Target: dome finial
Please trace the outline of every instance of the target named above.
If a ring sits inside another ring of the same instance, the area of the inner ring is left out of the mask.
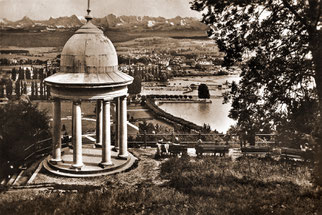
[[[90,14],[91,10],[90,9],[90,0],[88,0],[87,16],[86,14],[85,18],[87,21],[88,22],[93,18]]]

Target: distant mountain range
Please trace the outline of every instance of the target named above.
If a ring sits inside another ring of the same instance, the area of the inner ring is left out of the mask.
[[[198,19],[189,17],[184,18],[178,16],[174,18],[168,19],[162,17],[136,16],[117,16],[110,14],[102,18],[93,18],[92,22],[104,30],[110,29],[115,30],[125,30],[138,32],[145,31],[154,30],[163,31],[186,30],[197,30],[205,31],[207,28],[207,26],[201,23]],[[24,16],[21,20],[15,21],[10,21],[6,19],[0,19],[0,29],[7,30],[20,29],[24,30],[39,31],[52,31],[77,28],[84,24],[86,22],[85,18],[80,16],[73,15],[68,17],[51,18],[47,20],[33,20],[28,17]]]

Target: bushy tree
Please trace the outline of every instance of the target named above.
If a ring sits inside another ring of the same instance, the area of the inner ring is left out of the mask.
[[[23,94],[27,95],[28,93],[27,87],[27,83],[25,80],[23,83],[23,91],[22,89]]]
[[[17,80],[15,84],[15,93],[18,98],[21,94],[21,84],[20,80]]]
[[[44,83],[42,80],[40,83],[40,89],[39,87],[40,94],[40,98],[43,99],[44,91],[44,86],[43,88]]]
[[[167,82],[168,80],[168,76],[167,72],[161,72],[159,78],[161,82]]]
[[[36,85],[34,85],[35,93],[35,98],[38,99],[39,99],[38,96],[38,92],[39,88],[38,87],[38,83],[37,80],[34,84]]]
[[[31,98],[33,99],[35,95],[35,85],[33,80],[31,83]]]
[[[16,80],[16,78],[17,72],[15,68],[13,68],[12,71],[11,78],[12,80]]]
[[[208,86],[205,84],[200,84],[198,88],[198,98],[205,99],[209,99],[210,97]]]
[[[142,83],[142,71],[136,70],[135,70],[132,75],[134,78],[133,83],[130,85],[128,87],[129,94],[137,94],[141,93]]]
[[[210,133],[211,132],[211,128],[209,124],[204,123],[203,126],[202,131],[201,129],[202,133]]]
[[[12,84],[13,84],[11,80],[9,79],[10,80],[6,80],[6,97],[10,98],[12,96],[13,88]]]
[[[18,79],[20,80],[24,80],[25,78],[25,72],[20,66],[19,71],[19,75]]]
[[[233,0],[229,1],[219,0],[193,0],[192,9],[204,12],[202,21],[209,26],[208,34],[215,40],[221,52],[225,53],[223,65],[228,67],[237,63],[241,65],[242,69],[240,84],[231,93],[227,98],[232,100],[232,108],[230,116],[238,121],[238,125],[245,129],[260,131],[269,125],[269,129],[288,131],[291,137],[295,134],[310,135],[322,146],[321,130],[322,120],[322,33],[321,24],[322,4],[321,0],[296,1],[284,0]],[[320,170],[322,174],[322,164]]]
[[[0,107],[0,149],[1,157],[11,161],[21,159],[21,154],[25,148],[31,144],[36,142],[40,134],[45,131],[48,131],[49,127],[49,120],[46,114],[46,112],[38,110],[37,107],[26,100],[21,100],[17,102],[10,102],[7,104]]]
[[[38,79],[39,69],[35,68],[33,71],[33,79],[36,80]]]
[[[4,84],[3,85],[0,81],[0,98],[4,98],[5,97],[4,90],[5,87]]]
[[[27,67],[26,72],[26,79],[30,80],[31,78],[31,72]]]

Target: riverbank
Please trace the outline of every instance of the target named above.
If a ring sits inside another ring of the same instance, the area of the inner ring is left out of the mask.
[[[199,131],[203,129],[204,128],[182,118],[176,117],[164,111],[160,108],[158,106],[155,102],[155,100],[151,98],[147,98],[145,104],[148,109],[151,110],[155,117],[159,119],[163,120],[169,123],[172,123],[174,126],[175,127],[181,126],[183,130],[192,130]]]
[[[155,103],[157,105],[162,105],[164,103],[212,103],[212,101],[210,100],[204,100],[195,99],[191,100],[156,100]]]

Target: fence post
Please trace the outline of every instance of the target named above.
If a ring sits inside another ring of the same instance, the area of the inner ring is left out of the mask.
[[[144,130],[144,140],[145,150],[147,147],[147,139],[146,130]]]
[[[231,138],[232,137],[228,134],[226,137],[226,145],[229,145],[229,141]]]
[[[175,139],[175,135],[173,130],[172,135],[172,143],[174,143]]]

